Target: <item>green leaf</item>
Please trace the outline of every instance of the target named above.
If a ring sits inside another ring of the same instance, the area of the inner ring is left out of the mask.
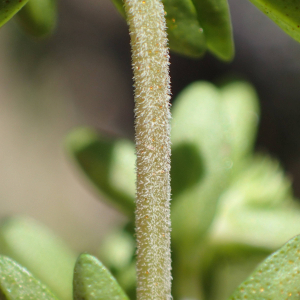
[[[214,225],[211,231],[211,239],[214,244],[225,244],[230,243],[241,244],[272,250],[272,251],[280,246],[287,239],[294,236],[300,232],[300,213],[299,206],[294,205],[294,207],[271,209],[267,210],[241,207],[237,209],[233,209],[226,211],[226,216],[220,219],[217,215],[218,220]]]
[[[208,247],[206,251],[206,254],[203,258],[204,264],[208,264],[206,267],[202,267],[201,271],[203,272],[202,277],[205,281],[205,299],[218,300],[223,300],[229,298],[241,282],[247,279],[257,266],[271,254],[271,251],[257,248],[232,244],[226,244],[216,248]]]
[[[215,243],[220,244],[232,243],[243,244],[273,250],[282,245],[287,238],[290,238],[300,232],[300,207],[293,199],[291,181],[285,176],[284,172],[276,160],[272,160],[266,156],[256,156],[244,165],[244,170],[238,173],[231,185],[222,195],[219,202],[218,212],[211,230],[211,238]]]
[[[135,298],[136,282],[136,261],[135,256],[136,248],[133,233],[131,229],[134,225],[130,223],[120,230],[107,234],[107,235],[102,242],[99,251],[99,258],[103,263],[112,273],[117,280],[120,285],[127,294],[131,299]]]
[[[204,165],[203,158],[199,154],[198,148],[192,143],[182,143],[172,148],[171,173],[172,195],[173,198],[176,198],[178,194],[191,187],[199,183],[204,174]]]
[[[249,83],[243,82],[233,82],[226,85],[221,89],[222,101],[225,116],[228,120],[229,125],[228,129],[230,142],[232,149],[233,172],[236,174],[244,167],[244,163],[247,158],[251,156],[253,151],[259,117],[259,106],[256,93],[254,89]]]
[[[132,235],[127,231],[123,229],[115,232],[112,232],[102,241],[101,246],[99,253],[101,259],[110,270],[117,271],[127,268],[130,265],[135,254],[136,247],[135,246],[135,241]]]
[[[86,175],[91,180],[101,193],[107,197],[116,208],[133,218],[134,214],[135,182],[135,152],[133,143],[126,140],[114,140],[106,139],[97,135],[93,130],[86,128],[80,128],[73,131],[67,138],[67,147],[69,152],[74,158]]]
[[[206,49],[205,38],[201,24],[199,22],[195,8],[191,0],[162,0],[165,10],[166,14],[165,14],[167,25],[167,30],[169,42],[169,46],[171,50],[176,52],[180,54],[186,55],[192,57],[199,57],[203,55]],[[126,14],[124,9],[122,0],[112,0],[118,10],[123,16],[125,18]]]
[[[199,243],[209,227],[214,216],[220,194],[227,185],[229,171],[231,166],[230,149],[225,133],[227,129],[226,122],[222,110],[221,96],[218,89],[210,83],[204,82],[196,82],[187,87],[178,97],[175,102],[173,109],[172,132],[172,144],[175,149],[181,145],[192,144],[198,153],[200,161],[203,161],[202,175],[198,177],[198,182],[177,196],[172,204],[172,223],[173,227],[172,232],[173,242],[181,248],[185,247],[190,249],[192,245]],[[190,172],[186,169],[186,173]]]
[[[266,259],[263,263],[259,265],[255,272],[237,288],[229,300],[242,300],[246,299],[251,300],[281,299],[298,300],[300,293],[300,239],[298,235],[287,243],[280,249]]]
[[[257,155],[247,162],[249,163],[244,165],[244,169],[232,184],[228,192],[232,196],[228,195],[227,198],[232,198],[228,201],[232,202],[232,206],[236,206],[239,200],[239,204],[248,205],[252,207],[258,207],[267,209],[277,207],[283,204],[290,204],[291,200],[293,196],[291,180],[287,177],[278,161],[264,155],[264,156]]]
[[[72,282],[73,270],[76,260],[76,256],[65,244],[46,228],[35,221],[31,219],[22,217],[7,219],[0,228],[0,246],[1,252],[15,260],[27,269],[48,286],[57,296],[63,300],[72,300]]]
[[[206,49],[205,36],[203,32],[202,25],[198,20],[196,11],[191,0],[162,0],[164,5],[166,13],[167,33],[168,33],[169,45],[171,50],[181,54],[193,57],[199,57],[203,55]]]
[[[119,12],[123,17],[125,20],[126,18],[126,13],[124,7],[123,0],[112,0],[113,3]]]
[[[208,49],[220,59],[227,61],[232,61],[234,54],[234,46],[232,32],[232,28],[228,4],[227,0],[192,0],[196,9],[198,17],[199,22],[203,27],[204,32]]]
[[[300,42],[300,8],[299,1],[295,0],[249,0],[271,19],[288,34],[297,41]]]
[[[92,256],[87,254],[81,254],[76,263],[74,273],[73,289],[74,293],[74,300],[111,300],[115,299],[122,300],[129,300],[117,282],[107,269],[103,265],[99,260]]]
[[[19,11],[28,1],[29,0],[10,0],[6,1],[2,0],[0,2],[0,27],[3,25]]]
[[[46,286],[33,277],[28,271],[9,258],[4,256],[0,256],[0,299],[11,300],[29,299],[36,300],[57,300],[57,298],[48,290]]]
[[[20,23],[28,33],[36,37],[43,37],[51,34],[56,26],[57,16],[57,11],[56,0],[29,0],[29,2],[21,9],[17,15],[17,18]]]

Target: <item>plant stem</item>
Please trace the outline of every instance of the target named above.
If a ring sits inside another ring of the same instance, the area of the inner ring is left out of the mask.
[[[137,262],[137,300],[159,299],[166,300],[171,299],[171,266],[170,243],[170,126],[170,115],[169,106],[170,94],[169,59],[164,11],[163,5],[160,0],[124,0],[130,32],[135,88],[135,125],[136,137],[137,171],[136,216]]]

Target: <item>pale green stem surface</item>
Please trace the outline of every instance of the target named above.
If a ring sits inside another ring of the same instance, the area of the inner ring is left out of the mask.
[[[143,300],[167,300],[171,299],[171,266],[170,243],[170,119],[169,102],[170,96],[169,57],[163,4],[158,0],[124,0],[131,37],[132,63],[134,72],[135,90],[135,125],[136,137],[137,171],[136,216],[137,260],[137,300]]]

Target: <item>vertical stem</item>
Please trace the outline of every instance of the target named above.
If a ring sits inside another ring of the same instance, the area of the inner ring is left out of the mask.
[[[137,262],[137,300],[159,299],[166,300],[171,299],[171,268],[170,245],[170,120],[169,102],[170,96],[169,60],[164,7],[160,0],[124,0],[130,32],[135,88],[135,125],[136,137],[137,171],[136,216]]]

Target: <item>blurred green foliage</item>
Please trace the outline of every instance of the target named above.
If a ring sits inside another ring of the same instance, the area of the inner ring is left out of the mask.
[[[300,294],[299,285],[299,236],[293,239],[264,261],[245,282],[241,283],[253,270],[255,265],[290,238],[300,232],[300,207],[293,197],[290,180],[286,177],[278,162],[266,155],[254,153],[253,149],[259,116],[258,102],[254,89],[246,82],[234,82],[218,87],[206,82],[196,82],[185,89],[177,98],[173,109],[172,132],[172,176],[173,192],[172,215],[172,233],[174,288],[174,299],[191,298],[213,300],[234,299],[298,299]],[[99,255],[113,275],[94,257],[83,253],[74,264],[77,255],[45,228],[32,220],[24,218],[15,218],[4,221],[0,229],[0,252],[10,257],[0,256],[0,299],[18,300],[23,299],[84,300],[97,299],[128,299],[123,290],[134,299],[135,291],[135,247],[133,235],[135,180],[135,165],[134,144],[126,140],[114,140],[99,136],[92,129],[80,128],[71,133],[67,140],[68,151],[86,176],[109,202],[129,217],[128,224],[109,235],[100,247]],[[230,15],[227,0],[162,0],[165,10],[170,48],[179,53],[193,57],[203,56],[206,49],[224,61],[232,60],[234,52]],[[26,31],[36,37],[52,34],[56,24],[57,14],[55,0],[0,0],[0,27],[16,14],[20,23]],[[300,42],[300,23],[299,4],[294,0],[250,0],[294,39]],[[125,16],[122,0],[113,0],[119,11]]]
[[[232,299],[260,297],[271,295],[268,299],[277,299],[271,284],[275,277],[285,283],[278,293],[297,295],[297,284],[298,238],[293,240],[264,262],[248,281],[241,284],[259,263],[271,253],[282,246],[285,241],[300,232],[300,209],[293,197],[290,180],[286,177],[278,162],[266,155],[256,154],[253,150],[259,117],[259,111],[256,93],[249,83],[236,81],[217,87],[207,82],[196,82],[187,87],[176,99],[173,108],[172,131],[172,182],[173,186],[172,218],[173,294],[175,299],[191,298],[213,300],[224,300],[232,294],[236,286],[241,285],[233,294]],[[76,255],[47,229],[32,220],[20,217],[6,220],[0,228],[0,251],[24,266],[37,278],[46,284],[60,300],[72,300],[72,276],[75,263],[73,299],[109,299],[108,295],[128,299],[122,289],[133,299],[135,298],[135,249],[133,217],[134,203],[135,160],[134,145],[131,141],[111,139],[97,135],[92,129],[80,128],[71,132],[66,141],[68,151],[94,186],[115,207],[128,216],[130,222],[122,228],[117,229],[106,237],[99,250],[99,256],[113,275],[95,258],[87,254],[81,255],[75,264]],[[16,266],[15,282],[23,269],[12,262]],[[6,282],[1,282],[0,287],[5,294]],[[18,292],[11,293],[10,297],[16,297]],[[2,265],[5,273],[8,265]]]
[[[266,273],[263,266],[245,282],[240,284],[253,271],[254,267],[272,252],[281,247],[284,242],[300,232],[300,209],[292,194],[291,184],[277,161],[264,154],[257,154],[253,150],[259,117],[257,96],[252,86],[246,82],[236,81],[217,87],[207,82],[196,82],[187,87],[175,100],[173,107],[172,132],[172,175],[174,188],[172,207],[172,253],[174,282],[173,293],[175,299],[191,298],[213,300],[224,300],[229,297],[237,286],[241,284],[231,299],[239,299],[245,295],[250,299],[255,294],[262,296],[271,294],[270,299],[277,299],[271,285],[266,284],[276,278],[285,282],[282,294],[298,293],[295,280],[283,279],[293,275],[292,264],[297,272],[298,239],[293,240],[280,250],[276,260],[268,258],[261,266],[273,265]],[[99,136],[92,129],[80,128],[70,133],[66,140],[68,152],[94,186],[115,207],[128,216],[128,224],[108,235],[100,247],[99,256],[111,273],[95,258],[87,254],[81,255],[75,264],[76,254],[44,227],[32,220],[19,217],[6,220],[0,228],[0,251],[28,269],[32,275],[14,262],[4,257],[0,257],[0,272],[8,272],[8,268],[12,268],[11,278],[0,282],[0,290],[6,295],[10,289],[9,285],[22,280],[20,276],[34,276],[49,286],[53,293],[46,291],[42,299],[58,299],[65,300],[78,299],[107,299],[115,297],[120,299],[135,298],[135,260],[134,221],[135,150],[132,141]],[[35,279],[30,279],[34,286],[12,290],[7,299],[19,299],[19,293],[39,294],[44,287]]]
[[[56,0],[29,0],[28,4],[21,9],[17,15],[17,19],[22,26],[26,31],[28,33],[35,37],[44,37],[52,34],[56,26],[57,18],[57,9]]]
[[[10,19],[15,15],[18,17],[16,18],[21,26],[26,32],[35,37],[43,37],[52,34],[56,26],[57,18],[57,9],[56,0],[5,0],[7,1],[2,0],[0,3],[0,27],[6,23]]]
[[[266,155],[254,153],[253,149],[259,117],[257,96],[252,86],[245,82],[234,82],[218,87],[206,82],[196,82],[187,87],[175,100],[172,113],[172,186],[173,190],[172,205],[172,233],[174,290],[173,294],[175,299],[187,297],[202,297],[214,300],[223,300],[230,296],[236,286],[247,277],[257,263],[292,237],[300,232],[300,208],[293,198],[290,180],[286,177],[278,162]],[[70,134],[67,140],[67,148],[84,172],[86,177],[92,181],[95,187],[116,207],[127,214],[131,221],[126,227],[107,237],[99,251],[100,258],[111,270],[125,290],[134,298],[134,258],[133,217],[129,212],[134,201],[134,144],[129,141],[113,140],[99,136],[91,129],[79,128]],[[120,201],[120,195],[126,196],[130,201]],[[113,161],[118,161],[118,169]],[[103,168],[98,167],[100,160]],[[101,149],[96,150],[95,145]]]
[[[227,0],[162,0],[165,8],[168,36],[170,49],[180,54],[192,57],[201,57],[207,50],[220,59],[224,61],[231,61],[234,56],[234,44],[233,40],[231,19]],[[300,9],[298,1],[292,0],[249,0],[270,18],[288,34],[297,41],[300,42]],[[111,0],[125,19],[126,15],[123,6],[123,0]]]

